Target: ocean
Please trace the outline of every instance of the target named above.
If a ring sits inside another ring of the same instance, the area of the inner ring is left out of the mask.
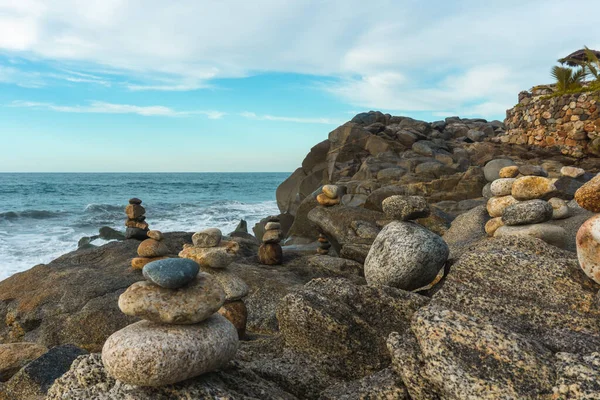
[[[210,227],[218,227],[226,234],[234,230],[241,219],[246,219],[250,233],[253,225],[266,216],[278,213],[275,197],[276,187],[288,177],[290,173],[0,173],[0,280],[41,263],[46,263],[65,253],[76,249],[79,238],[97,234],[100,227],[108,226],[124,232],[125,210],[129,198],[136,197],[142,199],[150,229],[156,229],[164,232],[175,231],[186,231],[193,232]],[[93,244],[107,243],[97,239]]]

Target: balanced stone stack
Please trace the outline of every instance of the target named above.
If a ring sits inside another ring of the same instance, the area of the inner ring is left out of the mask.
[[[125,232],[126,239],[134,239],[143,240],[147,238],[147,233],[149,229],[148,223],[146,222],[145,209],[141,204],[142,200],[135,198],[131,198],[128,205],[125,210],[127,217],[125,224],[126,228],[126,234]]]
[[[318,194],[316,199],[319,204],[326,207],[334,206],[340,204],[342,192],[339,186],[335,185],[324,185],[322,188],[322,193]]]
[[[319,236],[318,240],[319,246],[317,250],[317,253],[321,255],[327,255],[329,252],[330,247],[331,249],[331,245],[326,236],[322,233],[320,233]]]
[[[147,232],[148,239],[143,240],[138,247],[137,252],[139,256],[132,259],[132,269],[142,269],[147,264],[154,261],[167,258],[169,251],[168,247],[165,244],[163,234],[159,231],[155,230],[151,230]]]
[[[216,228],[211,228],[195,233],[192,237],[193,244],[185,244],[178,257],[190,259],[199,264],[200,270],[212,275],[221,285],[226,295],[225,303],[219,312],[233,323],[237,330],[240,338],[244,337],[247,319],[247,309],[243,300],[248,294],[249,289],[246,283],[228,268],[236,259],[239,248],[239,244],[235,241],[222,240],[222,232]]]
[[[507,165],[499,169],[497,174],[498,178],[491,182],[490,189],[492,197],[487,200],[487,211],[492,218],[485,224],[485,230],[488,236],[500,237],[505,236],[530,236],[538,238],[548,243],[562,248],[566,246],[567,234],[564,228],[548,223],[548,221],[566,218],[570,216],[570,210],[565,199],[555,197],[560,193],[555,185],[558,179],[549,179],[546,171],[539,166],[525,165],[518,167],[514,165]]]
[[[597,283],[600,283],[600,214],[597,214],[584,222],[577,232],[576,243],[577,252],[579,263],[586,275]],[[581,207],[595,213],[600,213],[600,175],[598,175],[592,179],[575,192],[575,199]]]
[[[102,349],[102,361],[108,373],[114,378],[126,384],[141,386],[162,386],[182,381],[223,367],[235,356],[239,343],[235,327],[224,317],[216,313],[224,304],[225,294],[217,280],[209,274],[199,272],[199,265],[192,260],[173,258],[151,262],[143,268],[143,275],[147,280],[134,283],[119,298],[119,307],[124,314],[144,319],[115,332],[107,339]]]
[[[377,236],[367,256],[364,266],[365,279],[369,285],[386,285],[410,291],[421,288],[434,282],[449,257],[449,248],[441,237],[413,221],[415,219],[427,217],[430,213],[429,207],[424,197],[396,195],[386,198],[382,203],[383,210],[387,217],[393,221],[387,224]]]
[[[282,234],[281,227],[278,217],[270,217],[265,226],[265,232],[262,239],[263,242],[259,248],[258,253],[259,263],[266,265],[280,265],[283,260],[283,255],[282,248],[280,244]]]

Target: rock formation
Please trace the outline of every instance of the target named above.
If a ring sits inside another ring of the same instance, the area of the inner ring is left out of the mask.
[[[262,238],[262,243],[259,248],[258,253],[259,262],[266,265],[280,265],[283,261],[283,255],[280,243],[282,234],[281,226],[277,217],[271,217],[264,227],[265,231]]]
[[[132,268],[140,270],[147,264],[153,261],[167,258],[169,250],[163,241],[163,235],[160,231],[150,230],[146,232],[148,239],[143,240],[138,247],[137,252],[139,257],[133,258],[131,262]]]

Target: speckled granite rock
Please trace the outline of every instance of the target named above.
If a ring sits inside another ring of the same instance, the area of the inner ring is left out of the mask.
[[[511,195],[512,190],[512,186],[516,179],[514,178],[501,178],[496,180],[491,183],[490,190],[493,196],[502,196]]]
[[[485,206],[478,206],[459,216],[453,221],[450,228],[443,236],[444,241],[447,243],[450,249],[450,258],[457,258],[467,246],[486,237],[486,233],[484,229],[487,222],[490,218]]]
[[[575,254],[561,250],[536,239],[524,237],[487,238],[471,246],[452,266],[443,286],[433,297],[432,302],[445,308],[450,308],[478,318],[486,318],[503,327],[544,344],[554,351],[581,352],[600,351],[600,311],[596,304],[597,285],[585,276],[579,267]]]
[[[238,346],[238,337],[235,327],[221,315],[216,314],[201,323],[193,325],[167,325],[146,321],[141,321],[126,327],[110,336],[104,345],[102,353],[102,362],[111,376],[125,383],[141,386],[159,386],[179,382],[225,366],[235,356]]]
[[[424,307],[414,314],[411,326],[420,347],[425,367],[420,371],[435,389],[441,398],[448,399],[538,399],[550,396],[555,378],[552,352],[534,341],[486,322],[455,311],[432,307]]]
[[[202,231],[196,232],[192,237],[192,241],[194,246],[206,248],[215,247],[219,245],[222,239],[222,232],[217,228],[209,228]]]
[[[362,399],[366,400],[370,399],[377,400],[408,400],[406,388],[399,377],[394,372],[391,368],[387,368],[361,379],[332,386],[320,394],[319,400],[355,400]]]
[[[365,262],[364,271],[367,282],[371,285],[385,285],[407,290],[413,290],[424,286],[432,282],[446,262],[449,255],[449,248],[441,237],[415,223],[394,221],[384,227],[373,243]]]
[[[314,362],[324,364],[324,368],[351,379],[357,379],[382,369],[389,365],[389,355],[385,345],[386,338],[393,331],[402,332],[408,328],[409,319],[416,310],[429,302],[426,297],[386,286],[373,287],[353,284],[347,279],[314,279],[299,290],[289,294],[280,302],[277,314],[282,335],[288,347],[311,358]]]
[[[73,362],[71,369],[57,380],[48,392],[47,400],[79,399],[84,400],[98,399],[107,400],[161,400],[184,399],[220,399],[251,400],[255,399],[268,400],[298,400],[295,396],[283,390],[273,383],[264,379],[249,369],[232,367],[216,373],[210,373],[176,384],[157,387],[143,387],[130,385],[117,381],[108,374],[102,363],[101,354],[93,354],[80,357]]]
[[[396,196],[391,196],[383,200],[382,207],[384,212],[388,218],[403,221],[413,220],[426,217],[431,213],[427,202],[425,198],[420,196],[410,196],[394,195]]]
[[[533,224],[545,222],[551,219],[553,215],[553,208],[547,201],[538,199],[520,202],[510,206],[505,209],[502,215],[502,220],[504,224],[509,226]]]
[[[577,243],[577,254],[580,266],[588,277],[598,283],[600,283],[600,215],[596,215],[582,224],[577,233],[576,241]]]
[[[600,175],[598,175],[582,186],[576,191],[575,195],[575,199],[580,206],[588,210],[596,213],[600,213]]]
[[[124,314],[160,323],[173,324],[194,324],[206,319],[219,310],[225,301],[225,293],[216,279],[207,273],[199,273],[193,282],[183,288],[175,289],[162,288],[148,281],[142,281],[132,284],[119,298],[118,306]]]
[[[553,399],[570,399],[574,400],[595,399],[600,398],[600,353],[595,353],[584,355],[579,355],[567,353],[557,353],[555,367],[556,367],[557,379],[553,389],[554,395]]]

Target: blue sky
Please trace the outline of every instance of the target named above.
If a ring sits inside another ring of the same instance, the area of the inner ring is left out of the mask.
[[[374,109],[431,121],[453,115],[502,119],[520,90],[550,81],[549,70],[556,59],[584,46],[600,48],[595,19],[586,16],[600,14],[599,1],[462,1],[372,0],[367,5],[361,0],[300,0],[213,1],[106,0],[101,2],[73,0],[0,0],[0,171],[293,171],[311,147],[327,137],[327,133],[359,112]]]

